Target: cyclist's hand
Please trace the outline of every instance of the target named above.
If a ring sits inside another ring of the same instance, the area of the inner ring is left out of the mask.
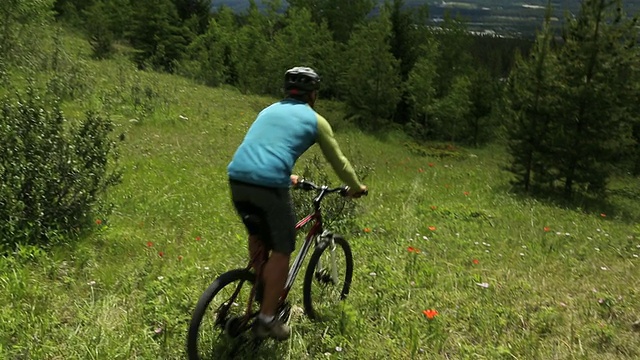
[[[361,185],[359,189],[353,188],[355,189],[351,189],[351,187],[348,192],[348,196],[352,198],[358,198],[368,193],[368,189],[367,186],[363,185]]]
[[[300,176],[291,174],[293,175],[290,175],[290,178],[292,186],[297,186],[300,178]]]

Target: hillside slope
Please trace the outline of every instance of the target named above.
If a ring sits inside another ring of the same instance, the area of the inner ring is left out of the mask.
[[[468,150],[449,143],[445,157],[437,144],[412,144],[402,133],[367,134],[341,120],[341,105],[322,100],[318,109],[333,124],[340,145],[370,186],[370,195],[340,213],[340,203],[325,207],[331,228],[343,232],[353,247],[355,267],[351,293],[328,322],[312,322],[302,315],[301,277],[296,281],[290,299],[294,309],[291,321],[293,337],[285,343],[269,342],[243,356],[254,359],[467,359],[474,358],[499,359],[638,359],[640,346],[633,324],[640,316],[640,236],[639,179],[618,179],[610,202],[563,204],[523,197],[511,192],[508,175],[502,169],[507,157],[500,146]],[[94,231],[78,241],[44,250],[26,247],[0,260],[0,359],[185,359],[184,344],[189,319],[200,294],[222,272],[247,265],[246,236],[230,202],[225,167],[258,111],[277,99],[243,94],[231,88],[208,88],[177,76],[139,71],[124,57],[98,62],[90,59],[86,43],[78,38],[64,38],[65,52],[76,66],[66,70],[84,85],[76,98],[63,103],[64,113],[71,120],[90,108],[112,117],[120,143],[123,182],[108,195],[114,212],[98,217]],[[296,170],[313,180],[339,184],[315,147],[298,162]],[[10,75],[18,85],[25,76],[15,68]],[[309,204],[309,194],[295,193],[299,204]],[[227,341],[210,345],[226,349]],[[38,78],[42,82],[51,74],[42,73]]]

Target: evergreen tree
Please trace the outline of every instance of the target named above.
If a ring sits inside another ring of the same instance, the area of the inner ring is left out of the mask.
[[[182,74],[201,81],[210,86],[216,86],[226,83],[234,84],[234,77],[236,58],[235,60],[233,52],[236,33],[238,29],[233,11],[230,8],[222,6],[219,10],[214,19],[210,21],[206,32],[198,36],[188,47],[187,52],[186,59],[182,62],[180,71]]]
[[[89,37],[89,42],[92,48],[94,57],[101,59],[109,57],[113,51],[113,47],[114,35],[111,29],[112,26],[108,17],[107,5],[103,1],[99,0],[91,5],[88,9],[84,11],[84,16],[87,20],[85,27]]]
[[[438,30],[434,30],[434,34],[440,45],[440,55],[438,61],[437,97],[445,97],[448,93],[453,84],[453,79],[462,74],[468,74],[471,68],[471,57],[468,49],[471,42],[471,36],[468,31],[465,23],[460,18],[454,18],[447,12],[444,17],[442,28]]]
[[[135,60],[139,67],[143,68],[150,64],[151,68],[172,72],[176,64],[183,56],[190,41],[189,32],[182,24],[172,0],[158,0],[156,1],[148,1],[134,2],[132,29],[129,37],[132,44],[138,52],[135,56]]]
[[[345,101],[353,113],[364,122],[374,126],[380,125],[382,120],[388,120],[392,117],[400,97],[400,79],[398,61],[394,58],[390,48],[390,40],[391,24],[388,15],[384,10],[378,18],[358,27],[349,40],[345,57],[349,61],[346,65],[344,74],[340,77],[340,86]]]
[[[202,34],[207,30],[209,22],[211,18],[211,14],[212,0],[173,0],[178,14],[183,23],[186,23],[190,30],[195,34]]]
[[[277,24],[279,23],[281,15],[272,11],[266,16],[260,12],[254,0],[250,0],[250,6],[246,14],[242,18],[243,25],[236,34],[236,39],[232,51],[236,60],[237,85],[241,91],[262,94],[268,93],[271,88],[267,74],[269,70],[269,67],[265,55],[269,52]]]
[[[423,46],[422,54],[413,67],[408,76],[406,83],[406,88],[410,101],[414,105],[418,120],[412,121],[411,125],[412,129],[411,133],[420,138],[424,138],[428,137],[431,130],[430,117],[430,110],[435,100],[436,92],[437,64],[437,58],[439,55],[438,43],[431,38],[430,42]]]
[[[315,69],[323,78],[322,83],[333,83],[328,75],[331,60],[335,51],[331,34],[325,24],[318,25],[312,21],[310,12],[306,9],[293,8],[287,13],[284,27],[276,35],[266,55],[267,61],[267,71],[265,75],[269,80],[269,93],[273,95],[282,95],[282,79],[285,70],[297,65],[309,66]]]
[[[91,7],[96,0],[54,0],[54,5],[53,9],[55,12],[57,18],[62,19],[67,23],[80,28],[84,26],[86,21],[83,15],[84,11]]]
[[[621,1],[585,0],[582,5],[580,14],[574,19],[568,19],[568,28],[564,38],[564,45],[559,54],[559,62],[562,66],[559,80],[565,85],[558,89],[563,102],[556,115],[557,127],[552,142],[553,151],[551,155],[558,173],[556,178],[564,183],[564,194],[568,197],[578,188],[593,193],[602,194],[616,163],[620,163],[621,156],[633,144],[631,136],[634,119],[638,119],[637,104],[639,96],[636,85],[629,82],[629,76],[637,72],[638,59],[636,50],[639,38],[635,20],[629,20],[623,11]]]
[[[393,3],[386,2],[385,6],[390,14],[392,29],[390,42],[393,55],[399,62],[399,70],[402,83],[407,81],[410,72],[419,56],[419,50],[423,44],[427,42],[429,38],[428,33],[424,30],[428,20],[428,8],[425,6],[417,10],[410,10],[406,9],[404,0],[393,0]],[[402,87],[402,94],[394,116],[395,121],[402,124],[407,123],[410,119],[412,111],[412,106],[411,97],[406,87]]]
[[[500,95],[499,87],[500,89],[499,81],[493,77],[488,69],[484,68],[479,68],[471,75],[471,81],[470,98],[471,106],[467,124],[464,135],[464,141],[474,146],[478,146],[491,140],[495,137],[494,133],[496,132],[497,124],[494,120],[494,109]]]
[[[336,41],[346,43],[350,37],[357,25],[362,24],[374,8],[375,4],[374,0],[317,0],[313,1],[303,0],[288,0],[289,6],[293,8],[307,8],[310,12],[314,20],[319,24],[326,21]]]
[[[510,76],[506,96],[508,121],[506,126],[508,130],[509,144],[509,150],[512,160],[509,170],[515,175],[514,183],[523,187],[525,191],[530,191],[535,173],[538,177],[539,182],[548,182],[551,177],[549,168],[550,164],[545,161],[542,154],[550,152],[549,141],[552,132],[550,125],[554,118],[553,106],[560,102],[554,93],[557,88],[557,76],[555,72],[557,67],[557,60],[551,49],[552,31],[550,25],[551,8],[549,6],[542,31],[538,34],[529,58],[516,57],[516,66]]]
[[[465,136],[465,127],[470,116],[472,104],[471,97],[471,79],[466,75],[459,75],[451,79],[451,84],[449,89],[445,96],[436,99],[430,108],[432,131],[438,139],[454,142],[464,140]]]

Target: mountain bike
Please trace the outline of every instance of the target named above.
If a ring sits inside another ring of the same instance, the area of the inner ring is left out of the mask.
[[[280,299],[276,316],[284,322],[288,321],[292,307],[286,299],[307,255],[313,245],[314,249],[306,270],[303,285],[303,304],[306,315],[311,319],[320,320],[330,315],[335,304],[347,297],[351,285],[353,269],[353,255],[348,242],[341,236],[324,229],[321,208],[322,200],[329,194],[336,193],[342,196],[347,196],[348,190],[346,186],[331,188],[325,185],[319,186],[302,178],[294,188],[316,192],[313,202],[313,212],[298,221],[295,227],[297,232],[301,232],[303,227],[310,225],[303,244],[291,267]],[[213,358],[214,354],[209,353],[224,334],[230,338],[236,338],[251,329],[257,319],[260,307],[259,302],[260,286],[256,286],[256,280],[261,278],[260,274],[263,264],[255,268],[255,259],[251,259],[247,267],[229,271],[219,276],[204,292],[197,303],[189,326],[187,340],[187,352],[190,360],[206,359],[208,354]]]

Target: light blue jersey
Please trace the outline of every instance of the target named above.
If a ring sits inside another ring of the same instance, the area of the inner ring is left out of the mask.
[[[326,120],[318,114],[306,103],[295,99],[288,98],[271,105],[260,112],[255,121],[249,129],[243,141],[235,153],[227,169],[230,179],[256,185],[281,188],[288,188],[291,183],[290,176],[296,161],[309,147],[318,142],[325,156],[341,179],[348,185],[355,188],[359,188],[360,184],[353,169],[348,161],[341,152],[335,140],[330,126]]]

